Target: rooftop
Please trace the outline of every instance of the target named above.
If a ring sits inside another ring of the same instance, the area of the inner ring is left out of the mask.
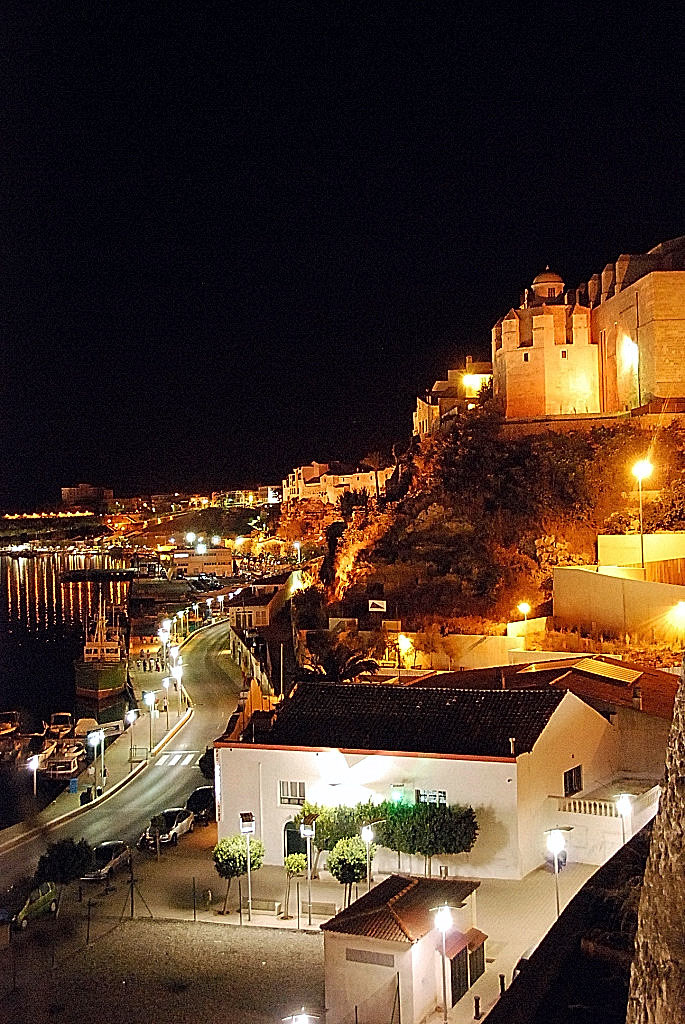
[[[634,707],[634,696],[637,688],[641,702],[640,711],[671,721],[673,714],[673,706],[679,677],[668,672],[606,655],[577,655],[559,660],[438,674],[422,680],[420,685],[439,688],[498,688],[517,689],[550,686],[558,689],[569,690],[589,702],[613,706]]]
[[[565,695],[563,691],[550,688],[534,690],[499,690],[451,689],[371,684],[300,682],[277,710],[271,727],[261,740],[268,746],[427,753],[477,757],[512,758],[510,738],[515,738],[515,755],[530,751]]]
[[[441,879],[412,876],[391,875],[333,918],[321,926],[321,930],[405,943],[412,943],[420,939],[434,928],[432,911],[443,902],[455,906],[464,902],[479,886],[481,882],[455,878]]]

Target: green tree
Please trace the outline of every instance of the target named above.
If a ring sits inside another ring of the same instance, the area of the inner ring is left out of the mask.
[[[301,853],[288,854],[284,859],[284,868],[286,879],[283,907],[284,907],[283,918],[290,919],[289,904],[292,878],[303,875],[306,870],[306,855]]]
[[[247,844],[245,836],[236,834],[224,838],[218,842],[213,851],[213,857],[216,870],[220,877],[227,880],[227,884],[222,914],[226,914],[231,881],[247,873]],[[258,870],[262,865],[265,853],[263,842],[253,837],[250,842],[250,871]]]
[[[208,746],[198,761],[198,766],[200,769],[203,776],[209,781],[213,783],[215,778],[214,750]]]
[[[414,806],[413,820],[411,824],[411,843],[415,848],[415,852],[426,857],[428,874],[431,874],[432,856],[457,854],[471,850],[478,836],[478,826],[473,808],[457,805],[448,806],[423,803],[419,803]]]
[[[329,871],[344,887],[344,905],[348,906],[351,901],[352,884],[363,880],[366,876],[367,866],[367,854],[366,845],[360,837],[356,835],[349,838],[339,840],[335,845],[328,856],[327,867]],[[373,860],[376,848],[372,843],[370,849],[371,859]]]
[[[81,877],[93,867],[93,849],[85,839],[75,840],[70,838],[48,844],[46,852],[40,857],[35,875],[35,883],[39,884],[45,881],[51,881],[61,885],[66,885]]]

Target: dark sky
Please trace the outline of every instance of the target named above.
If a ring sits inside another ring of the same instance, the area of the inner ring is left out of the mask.
[[[2,16],[2,209],[0,213],[3,376],[0,505],[56,500],[59,485],[84,480],[113,485],[117,493],[277,481],[296,462],[354,457],[409,435],[414,397],[466,353],[487,358],[491,326],[547,262],[574,285],[623,252],[639,251],[685,231],[683,114],[678,7],[672,24],[632,21],[625,7],[596,5],[590,18],[573,5],[501,9],[443,2],[392,2],[104,3],[99,0],[32,4],[10,0]]]

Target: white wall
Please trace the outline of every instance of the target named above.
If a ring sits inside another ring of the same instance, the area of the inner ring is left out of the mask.
[[[685,586],[624,578],[627,570],[618,570],[624,575],[614,576],[584,568],[558,567],[553,569],[554,589],[554,619],[561,624],[581,626],[620,635],[627,633],[643,635],[671,641],[682,633],[682,625],[674,624],[668,615],[685,597]]]
[[[307,750],[258,749],[247,745],[218,748],[217,755],[221,765],[221,818],[218,824],[219,838],[237,832],[240,811],[252,810],[257,820],[257,833],[265,842],[267,864],[281,864],[283,856],[283,832],[285,824],[297,814],[299,807],[279,804],[279,780],[304,781],[307,800],[327,805],[352,805],[369,800],[380,802],[391,797],[393,785],[404,784],[407,799],[413,800],[415,788],[446,790],[448,803],[471,804],[479,820],[480,834],[471,853],[433,859],[432,870],[437,875],[441,864],[449,865],[450,874],[466,876],[513,878],[521,877],[518,839],[516,765],[514,761],[480,761],[465,759],[392,755],[345,754],[334,749],[318,752]],[[377,871],[397,871],[397,854],[380,848],[374,863]],[[424,872],[423,858],[402,856],[402,871]]]
[[[357,1009],[358,1024],[385,1024],[390,1021],[399,973],[402,1020],[406,1024],[414,1024],[411,1014],[413,1004],[412,945],[324,931],[325,999],[327,1024],[355,1024],[355,1005]],[[347,949],[383,954],[394,958],[391,966],[347,960]]]
[[[557,824],[549,815],[548,796],[564,796],[563,775],[566,770],[582,764],[583,792],[587,792],[610,780],[616,772],[618,732],[605,718],[572,693],[567,693],[530,753],[520,756],[518,766],[519,815],[523,875],[532,870],[545,860],[545,830]]]
[[[597,535],[598,565],[641,565],[640,535],[636,533],[623,535]],[[644,549],[645,561],[658,561],[677,558],[685,558],[685,532],[671,532],[663,534],[644,534]]]

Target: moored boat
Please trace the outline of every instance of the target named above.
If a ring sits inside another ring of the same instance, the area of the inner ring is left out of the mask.
[[[82,656],[74,662],[75,673],[76,696],[100,700],[122,693],[125,689],[127,678],[125,650],[123,638],[118,626],[106,624],[103,615],[99,614],[92,634],[86,637]]]

